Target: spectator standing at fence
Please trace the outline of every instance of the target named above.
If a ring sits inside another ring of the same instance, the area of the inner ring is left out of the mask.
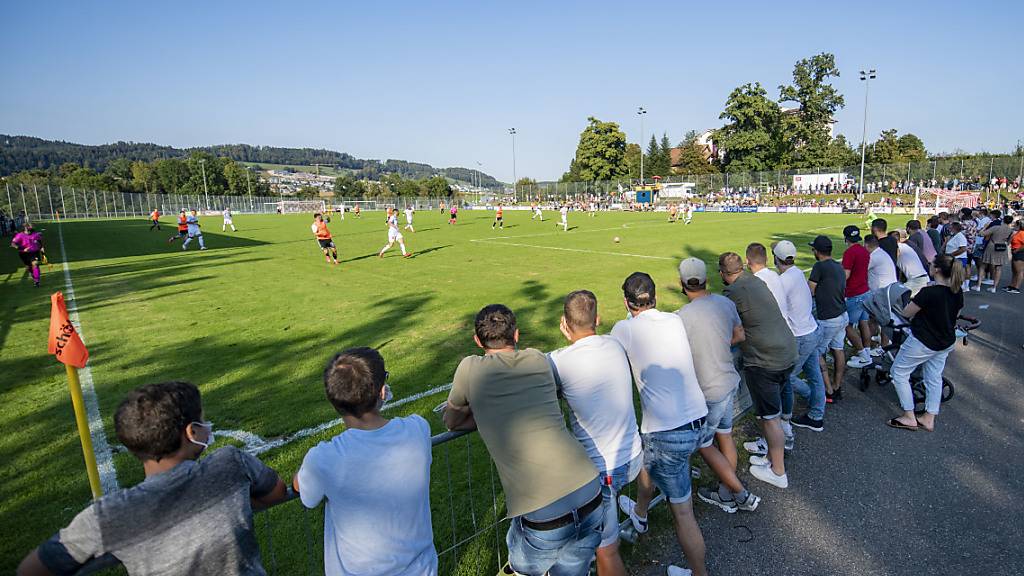
[[[927,271],[930,267],[930,263],[923,264],[919,254],[910,245],[910,237],[903,229],[895,232],[898,238],[898,251],[897,267],[905,279],[904,285],[911,290],[911,296],[916,295],[919,290],[928,284],[930,279]],[[924,236],[924,241],[927,246],[931,246],[930,240]],[[919,237],[924,233],[918,232]]]
[[[751,395],[755,412],[767,445],[767,455],[752,454],[750,458],[750,473],[756,478],[780,488],[788,488],[788,480],[784,460],[785,437],[781,423],[782,408],[781,401],[782,388],[789,376],[797,357],[796,341],[778,307],[770,305],[774,299],[765,284],[743,270],[742,260],[737,254],[729,252],[719,257],[719,273],[725,285],[724,293],[736,306],[746,337],[740,344],[743,355],[745,380]]]
[[[1013,276],[1010,285],[1003,289],[1008,293],[1019,294],[1021,286],[1024,281],[1024,220],[1017,220],[1015,227],[1015,231],[1010,241],[1010,246]]]
[[[936,255],[940,254],[942,250],[942,235],[939,229],[940,223],[938,216],[933,216],[927,220],[927,234],[929,239],[930,239]]]
[[[199,390],[187,382],[167,382],[144,386],[131,392],[115,411],[114,422],[118,440],[142,463],[146,479],[133,487],[113,492],[91,503],[64,528],[26,557],[18,569],[19,576],[35,576],[76,573],[85,563],[109,553],[122,563],[132,576],[158,575],[264,575],[253,523],[253,507],[266,507],[285,499],[285,487],[276,473],[256,458],[232,446],[225,446],[199,461],[198,456],[213,443],[212,423],[205,421]]]
[[[613,337],[595,334],[600,319],[597,313],[597,298],[591,291],[581,290],[570,293],[565,299],[559,329],[570,345],[549,353],[556,384],[570,408],[569,420],[576,439],[581,443],[602,478],[604,521],[601,543],[597,550],[597,569],[600,576],[618,575],[625,576],[626,570],[618,550],[618,506],[614,495],[635,479],[643,466],[643,453],[633,405],[632,380],[628,359],[621,345]]]
[[[917,256],[923,269],[927,270],[930,264],[934,259],[937,252],[931,240],[928,236],[922,229],[920,221],[916,219],[912,219],[907,222],[905,234],[900,235],[908,237],[904,241],[908,247],[912,249]],[[898,260],[896,265],[899,266]]]
[[[898,257],[898,244],[897,240],[889,236],[887,231],[888,227],[886,219],[880,218],[876,218],[871,223],[871,234],[877,238],[879,247],[889,256],[889,264],[892,268],[895,275],[896,274],[897,266],[896,262]]]
[[[943,249],[945,255],[948,255],[958,260],[965,271],[969,269],[969,261],[967,257],[969,250],[969,244],[963,231],[961,222],[953,221],[948,226],[951,235],[944,244]],[[966,292],[969,288],[969,281],[965,280],[961,290]]]
[[[845,299],[846,283],[846,273],[843,267],[832,258],[833,244],[827,236],[820,235],[810,244],[816,260],[809,277],[808,284],[814,298],[820,335],[819,353],[821,370],[826,389],[826,401],[839,401],[842,397],[841,388],[845,372],[845,333],[849,320]],[[835,372],[830,380],[824,356],[830,349],[833,354]]]
[[[557,389],[551,367],[545,355],[534,349],[517,347],[519,335],[514,314],[505,305],[491,304],[478,311],[474,324],[474,340],[485,355],[465,357],[456,370],[444,417],[445,426],[453,430],[478,430],[496,466],[505,493],[507,514],[511,519],[506,541],[509,552],[507,569],[527,576],[540,576],[544,573],[585,576],[601,540],[604,516],[598,473],[584,449],[567,430],[557,398]]]
[[[643,533],[647,531],[647,512],[656,486],[665,496],[672,514],[678,540],[693,573],[702,576],[706,574],[704,540],[693,513],[689,456],[699,447],[708,410],[697,379],[685,327],[679,315],[656,310],[656,287],[652,278],[644,272],[635,272],[624,280],[622,287],[628,318],[616,323],[610,334],[622,344],[628,356],[635,385],[640,395],[642,411],[641,431],[644,443],[644,468],[639,477],[636,503],[624,496],[619,497],[620,506],[626,511],[637,531]],[[668,570],[669,576],[689,574],[687,570],[671,565]]]
[[[932,275],[935,280],[934,285],[923,288],[902,311],[902,315],[910,320],[910,334],[900,349],[890,370],[903,414],[888,421],[890,427],[912,430],[922,429],[933,432],[936,418],[940,408],[942,385],[942,374],[948,354],[952,351],[956,341],[956,321],[964,302],[962,286],[967,275],[958,261],[947,255],[937,257],[932,266]],[[919,366],[923,366],[922,371],[926,394],[925,411],[921,416],[915,416],[915,403],[910,383],[910,375]]]
[[[696,258],[687,258],[679,264],[680,283],[689,303],[677,312],[683,321],[691,351],[698,383],[704,395],[708,411],[702,433],[699,451],[701,455],[719,478],[718,490],[698,489],[698,498],[733,514],[738,510],[754,511],[761,499],[748,491],[736,475],[737,455],[732,433],[735,398],[740,379],[733,360],[731,347],[740,343],[745,337],[740,319],[732,301],[720,295],[710,293],[707,289],[707,274],[705,262]]]
[[[887,287],[891,284],[897,282],[896,268],[893,264],[893,261],[881,246],[878,238],[872,235],[864,238],[864,246],[869,253],[868,280],[869,292],[873,292]]]
[[[1001,219],[1001,211],[993,210],[994,217],[993,224],[979,234],[986,240],[981,262],[981,267],[986,270],[991,278],[991,287],[987,290],[991,293],[995,293],[1000,281],[1003,267],[1010,264],[1010,254],[1009,243],[1013,233],[1011,226],[1013,219],[1008,216]]]
[[[863,368],[871,364],[870,353],[870,330],[867,312],[863,304],[869,297],[868,270],[870,262],[870,254],[861,243],[861,236],[857,225],[848,225],[843,232],[847,247],[843,255],[842,263],[846,276],[846,307],[849,318],[846,335],[856,353],[846,364],[852,368]],[[842,382],[837,382],[838,387]]]
[[[963,258],[967,259],[967,266],[965,270],[970,277],[970,281],[978,281],[977,270],[972,274],[971,263],[975,260],[974,255],[977,237],[978,227],[978,222],[975,217],[974,212],[969,208],[965,207],[960,210],[960,220],[961,230],[967,243]]]
[[[796,339],[797,359],[792,373],[783,386],[782,395],[783,417],[792,416],[794,401],[794,391],[807,399],[808,412],[791,420],[792,425],[819,432],[823,430],[823,422],[826,400],[824,382],[819,361],[822,332],[813,315],[813,296],[803,273],[795,266],[796,248],[792,242],[784,239],[773,246],[774,259],[786,297],[787,306],[783,312],[786,322]],[[802,371],[808,380],[799,378]]]
[[[321,442],[308,451],[292,483],[304,506],[314,509],[326,497],[324,525],[324,566],[327,576],[373,574],[416,575],[437,575],[437,555],[434,548],[429,499],[431,456],[430,426],[418,415],[385,419],[379,411],[390,396],[384,360],[376,349],[363,347],[347,349],[337,354],[328,362],[323,375],[326,397],[345,423],[345,430],[327,441]]]

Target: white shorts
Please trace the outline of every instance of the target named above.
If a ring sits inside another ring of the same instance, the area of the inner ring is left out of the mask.
[[[411,218],[407,218],[406,221],[407,221],[407,225],[412,225],[413,221]]]
[[[397,241],[402,241],[403,237],[401,233],[396,229],[389,229],[388,236],[388,242],[391,243]]]
[[[225,218],[222,222],[226,225],[228,225],[232,224],[232,219],[230,218]]]

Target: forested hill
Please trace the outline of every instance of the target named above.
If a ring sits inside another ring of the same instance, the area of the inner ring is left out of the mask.
[[[500,183],[491,176],[470,169],[457,167],[438,169],[426,164],[395,160],[380,161],[358,159],[349,154],[324,149],[302,148],[287,148],[241,144],[209,146],[183,149],[147,143],[121,142],[94,146],[22,136],[0,135],[0,176],[27,170],[40,169],[44,170],[55,169],[66,163],[73,163],[102,172],[113,159],[151,161],[164,158],[181,158],[189,156],[193,151],[201,151],[243,162],[305,166],[321,165],[353,170],[357,177],[375,179],[384,174],[395,173],[407,178],[426,178],[439,173],[458,181],[471,182],[479,176],[483,186],[496,186]]]

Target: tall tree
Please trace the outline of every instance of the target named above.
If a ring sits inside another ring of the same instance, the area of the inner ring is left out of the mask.
[[[767,97],[767,93],[760,83],[748,83],[733,90],[719,119],[728,121],[725,126],[715,132],[714,139],[724,151],[724,158],[720,161],[726,171],[760,171],[774,169],[780,160],[778,153],[781,117],[778,105]]]
[[[639,178],[640,172],[640,164],[641,148],[639,144],[633,143],[627,143],[624,154],[625,176],[632,179]]]
[[[706,157],[704,147],[697,142],[698,132],[690,130],[685,134],[683,141],[678,145],[679,152],[677,161],[672,168],[674,172],[678,174],[695,175],[714,173],[718,171],[714,164]]]
[[[832,78],[841,76],[833,54],[823,53],[796,62],[794,67],[792,85],[779,85],[780,102],[791,102],[797,105],[796,111],[784,115],[782,128],[784,133],[785,150],[783,161],[794,167],[807,167],[823,165],[827,163],[831,138],[831,126],[834,113],[845,105],[844,97],[829,83]]]
[[[603,122],[593,117],[588,117],[588,125],[581,133],[575,157],[567,175],[572,175],[583,181],[600,181],[611,180],[623,175],[626,171],[624,162],[626,139],[618,124],[613,122]]]
[[[909,162],[921,162],[927,159],[927,153],[923,141],[918,137],[910,132],[898,138],[898,143],[901,155],[902,161]]]

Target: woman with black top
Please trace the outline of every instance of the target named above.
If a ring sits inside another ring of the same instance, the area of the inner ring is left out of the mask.
[[[941,399],[942,375],[947,357],[956,342],[956,321],[964,302],[962,288],[966,275],[965,269],[958,260],[948,255],[939,255],[934,260],[930,269],[934,284],[921,289],[901,313],[910,320],[910,334],[901,347],[891,369],[891,376],[903,411],[902,415],[889,421],[888,426],[901,429],[933,431],[935,418],[938,413]],[[910,384],[910,375],[919,365],[923,365],[923,378],[926,390],[925,413],[919,417],[915,416],[913,395]]]

